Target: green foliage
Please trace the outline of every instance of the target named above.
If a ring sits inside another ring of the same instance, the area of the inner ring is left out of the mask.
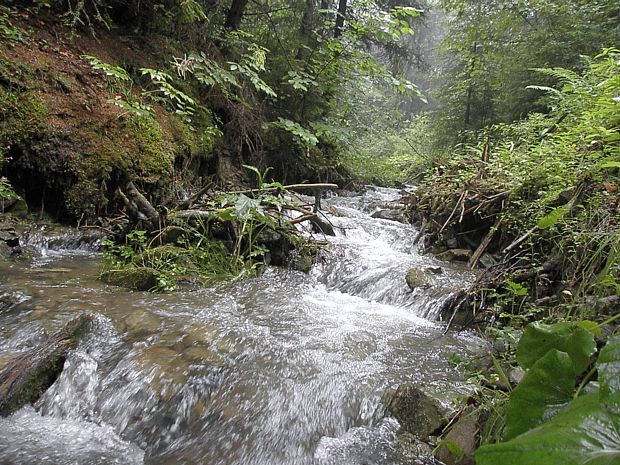
[[[615,211],[616,187],[620,181],[615,164],[620,157],[620,123],[615,91],[620,85],[620,51],[608,48],[593,59],[585,60],[587,68],[581,73],[555,68],[543,72],[559,80],[557,92],[552,94],[549,101],[554,109],[548,114],[532,113],[524,120],[509,124],[499,124],[477,132],[464,135],[463,140],[470,140],[442,153],[437,151],[426,163],[432,169],[419,191],[421,196],[428,194],[431,198],[465,191],[482,193],[487,196],[506,195],[507,201],[502,208],[502,232],[505,245],[524,235],[526,239],[519,250],[530,250],[529,259],[535,264],[553,249],[562,251],[562,282],[579,284],[568,292],[577,300],[588,294],[596,293],[605,295],[617,287],[618,257],[616,244],[620,241],[620,231]],[[505,288],[514,297],[528,297],[514,293],[508,275]],[[519,312],[525,310],[519,305],[514,308]]]
[[[537,426],[547,419],[551,417],[567,403],[572,399],[575,381],[575,370],[571,359],[567,353],[551,349],[534,363],[523,379],[511,394],[506,416],[505,440],[509,440]]]
[[[559,323],[543,328],[536,326],[532,332],[527,327],[517,350],[519,362],[531,367],[517,387],[511,392],[506,419],[505,442],[483,446],[476,453],[476,463],[480,465],[503,464],[535,465],[562,463],[578,465],[616,463],[620,458],[620,445],[618,408],[620,363],[620,336],[611,337],[600,353],[594,369],[584,377],[579,387],[575,388],[577,377],[589,366],[589,360],[583,362],[583,356],[594,354],[594,342],[592,334],[587,332],[576,323]],[[598,372],[600,385],[591,381],[595,368]],[[585,332],[579,335],[579,329]]]
[[[19,197],[14,191],[9,181],[4,177],[0,177],[0,200],[11,200],[19,198]]]
[[[608,340],[607,344],[601,351],[597,361],[598,378],[600,385],[600,397],[602,402],[615,414],[620,414],[620,335],[616,335]]]
[[[294,136],[294,140],[303,147],[316,146],[319,141],[315,134],[301,126],[301,125],[291,120],[279,117],[277,121],[270,123],[273,127],[281,129],[288,132]]]
[[[590,358],[596,347],[593,334],[585,329],[577,322],[565,322],[548,325],[536,322],[527,326],[522,337],[517,350],[517,360],[522,367],[530,368],[550,350],[555,349],[569,354],[574,366],[575,373],[581,373],[589,364]]]
[[[11,19],[13,12],[10,8],[0,5],[0,38],[6,41],[11,44],[16,44],[24,42],[26,36],[26,32],[12,24]]]
[[[446,138],[452,142],[459,140],[458,131],[484,128],[500,122],[511,122],[524,117],[530,112],[544,110],[552,93],[542,98],[534,89],[550,90],[556,82],[582,69],[581,55],[595,55],[601,47],[618,47],[618,7],[605,0],[599,0],[586,4],[577,0],[526,2],[478,0],[445,0],[440,3],[448,14],[448,32],[442,46],[445,56],[442,72],[442,87],[439,93],[442,106],[438,113],[437,123],[446,129]],[[564,68],[561,73],[545,72],[546,76],[542,81],[535,74],[537,68]],[[534,88],[530,84],[540,84]]]
[[[618,433],[620,426],[620,416],[609,412],[601,405],[598,391],[580,397],[571,402],[565,410],[540,426],[505,443],[483,446],[476,453],[476,461],[477,465],[552,465],[560,464],[571,465],[611,465],[620,461],[620,437]]]
[[[112,65],[104,62],[93,56],[89,55],[83,55],[83,58],[87,60],[93,69],[102,71],[112,84],[122,84],[120,85],[128,84],[132,82],[130,75],[121,67]]]
[[[301,246],[303,241],[295,229],[281,214],[290,198],[282,188],[277,196],[265,190],[253,196],[242,194],[222,194],[211,199],[203,208],[204,215],[187,218],[183,217],[177,218],[172,212],[170,219],[175,228],[182,228],[183,232],[175,244],[159,245],[158,239],[162,231],[150,236],[146,231],[134,230],[126,235],[123,243],[119,244],[112,241],[105,241],[106,250],[102,267],[102,277],[107,277],[113,271],[145,269],[156,273],[158,285],[151,290],[172,290],[182,281],[206,283],[221,279],[253,274],[265,264],[265,257],[268,251],[261,236],[266,233],[271,237],[276,236],[283,246],[294,243]],[[268,170],[262,172],[251,166],[246,167],[257,174],[260,188],[274,187],[272,183],[265,183],[264,178]],[[226,241],[221,235],[222,230],[234,231]]]

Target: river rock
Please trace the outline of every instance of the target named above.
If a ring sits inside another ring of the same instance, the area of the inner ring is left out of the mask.
[[[218,336],[218,331],[215,326],[205,323],[195,323],[184,328],[184,334],[182,338],[182,342],[185,347],[202,346],[209,346],[215,342]]]
[[[372,218],[389,220],[398,222],[403,223],[408,223],[404,211],[401,209],[380,209],[371,214]]]
[[[452,237],[452,238],[447,239],[445,243],[449,250],[450,249],[454,249],[458,248],[458,242],[456,238]]]
[[[460,262],[468,262],[472,255],[472,251],[468,249],[450,249],[441,253],[436,257],[442,260],[453,262],[457,261]]]
[[[434,455],[446,465],[474,465],[474,455],[477,443],[477,438],[480,427],[480,413],[475,408],[470,406],[461,413],[459,418],[442,438],[442,440],[449,441],[454,444],[459,448],[462,455],[456,456],[444,445],[440,445]]]
[[[493,266],[497,265],[497,261],[492,255],[488,253],[484,253],[480,258],[479,263],[486,269],[487,269]]]
[[[410,433],[407,432],[398,434],[398,438],[394,446],[396,463],[411,465],[439,465],[432,455],[432,449],[430,445],[424,442],[417,436]]]
[[[26,202],[21,196],[17,196],[10,199],[4,199],[0,202],[2,203],[1,208],[2,212],[9,214],[16,217],[25,218],[28,214],[28,207]]]
[[[427,288],[431,286],[432,282],[430,275],[423,270],[416,268],[411,268],[407,273],[405,277],[407,284],[412,291],[418,288]]]
[[[63,328],[55,333],[42,345],[18,356],[6,363],[0,373],[0,416],[5,417],[18,410],[26,404],[33,403],[54,383],[62,371],[68,352],[76,347],[80,339],[89,328],[94,315],[86,314],[81,314],[67,323]]]
[[[402,430],[417,435],[421,438],[426,438],[434,434],[443,427],[445,423],[444,419],[447,415],[447,411],[438,400],[425,393],[420,387],[410,384],[405,384],[398,387],[394,394],[390,395],[386,403],[386,411],[399,421]]]
[[[101,273],[100,278],[104,283],[139,291],[147,291],[155,288],[158,284],[158,274],[156,270],[145,267],[138,268],[132,268],[117,270],[108,270]]]
[[[269,257],[268,264],[278,266],[282,266],[286,261],[291,251],[294,247],[286,235],[274,230],[270,228],[263,228],[256,238],[256,243],[267,248],[269,253]]]

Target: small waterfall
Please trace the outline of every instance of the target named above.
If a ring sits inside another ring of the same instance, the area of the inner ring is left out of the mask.
[[[29,249],[34,250],[39,257],[39,262],[44,262],[49,259],[65,256],[69,254],[94,254],[101,250],[102,245],[105,235],[100,229],[79,229],[55,225],[38,225],[32,227],[20,239],[20,246]]]
[[[372,218],[370,214],[380,208],[394,203],[399,197],[398,190],[383,188],[374,188],[367,195],[348,197],[333,197],[326,202],[331,213],[326,216],[335,227],[338,237],[331,239],[332,247],[324,256],[324,260],[314,271],[315,276],[330,289],[337,290],[375,302],[409,309],[418,316],[432,320],[438,319],[443,308],[455,294],[469,286],[476,276],[462,267],[440,262],[432,256],[419,255],[417,245],[412,242],[419,233],[413,226],[390,220]],[[428,273],[428,285],[414,290],[410,289],[404,278],[410,269],[426,270],[431,269],[441,269],[441,274]]]

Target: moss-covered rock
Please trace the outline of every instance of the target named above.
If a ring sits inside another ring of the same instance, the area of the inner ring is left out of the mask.
[[[411,384],[405,384],[398,387],[396,391],[392,394],[388,395],[384,401],[388,413],[399,421],[403,430],[412,434],[418,435],[421,438],[426,438],[438,432],[445,425],[446,410],[439,401],[427,394],[420,388]]]
[[[71,320],[59,331],[53,335],[49,339],[43,346],[21,355],[6,363],[0,372],[0,416],[7,416],[29,403],[35,402],[55,381],[62,371],[68,351],[76,346],[79,340],[88,329],[93,316],[88,314],[83,314]]]
[[[467,262],[472,256],[472,251],[468,249],[449,249],[444,252],[438,254],[436,257],[442,260],[453,262]]]
[[[147,291],[156,288],[159,283],[159,275],[157,271],[153,269],[144,267],[136,267],[132,268],[129,268],[117,270],[106,270],[100,274],[100,279],[105,283],[134,290],[143,291]]]
[[[431,286],[433,279],[430,274],[423,270],[416,268],[411,268],[407,273],[405,277],[406,282],[410,289],[413,290],[420,288],[427,288]]]

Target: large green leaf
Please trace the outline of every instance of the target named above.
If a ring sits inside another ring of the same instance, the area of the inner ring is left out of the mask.
[[[505,439],[511,439],[539,425],[553,416],[572,399],[574,390],[576,377],[573,362],[567,353],[552,349],[545,356],[538,360],[511,394],[507,411]]]
[[[527,326],[517,348],[517,359],[522,368],[530,368],[552,348],[567,353],[573,361],[577,375],[583,372],[589,364],[590,356],[595,352],[596,344],[592,333],[582,328],[576,322],[564,322],[551,325],[533,323]]]
[[[253,213],[258,213],[262,214],[262,208],[259,200],[250,198],[243,194],[240,194],[235,204],[235,211],[238,218],[243,220],[250,219],[253,215]]]
[[[552,227],[561,219],[567,214],[570,209],[569,205],[564,205],[556,208],[539,220],[538,225],[539,229],[548,229]]]
[[[605,404],[612,409],[618,414],[620,414],[620,335],[616,335],[608,340],[607,344],[601,351],[597,363],[600,387],[601,402]]]
[[[540,426],[509,441],[497,444],[482,446],[475,455],[477,465],[618,465],[620,461],[620,416],[610,413],[599,402],[599,393],[595,392],[575,399],[568,408]]]

